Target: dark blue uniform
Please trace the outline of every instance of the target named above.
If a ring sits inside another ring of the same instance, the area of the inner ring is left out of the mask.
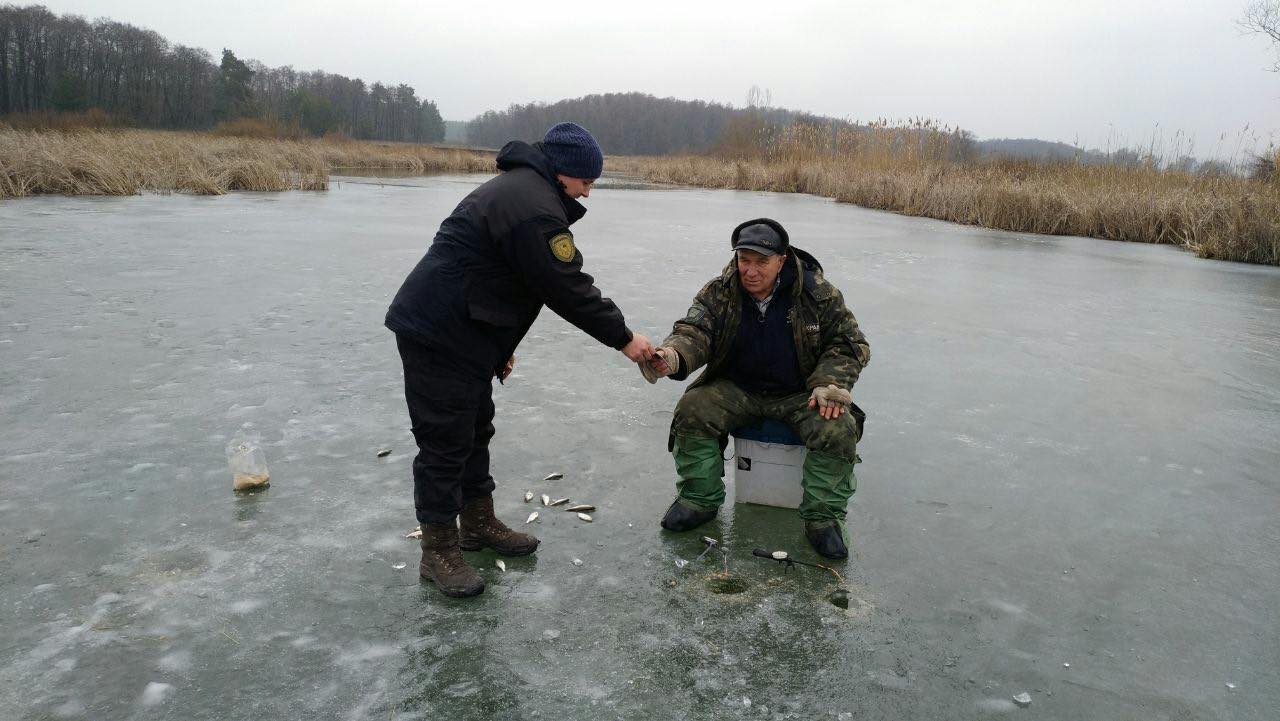
[[[420,523],[450,523],[468,499],[491,494],[495,486],[489,471],[488,444],[494,433],[491,382],[515,350],[544,305],[602,343],[621,350],[633,338],[618,307],[595,287],[592,277],[582,271],[582,257],[568,228],[585,214],[585,207],[564,193],[549,161],[536,144],[508,142],[496,159],[502,173],[467,195],[440,227],[429,250],[405,280],[387,312],[385,325],[396,333],[405,373],[406,399],[419,452],[413,464],[416,514]]]

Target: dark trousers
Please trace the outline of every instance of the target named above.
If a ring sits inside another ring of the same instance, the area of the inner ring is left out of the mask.
[[[496,486],[489,472],[490,457],[488,445],[495,432],[491,380],[484,380],[449,367],[427,347],[398,333],[397,343],[404,367],[405,394],[413,432],[419,451],[413,463],[414,497],[416,515],[419,523],[451,523],[461,510],[466,500],[491,495]]]

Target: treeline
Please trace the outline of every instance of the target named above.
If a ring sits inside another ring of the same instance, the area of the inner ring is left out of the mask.
[[[791,154],[800,137],[806,158],[824,148],[828,157],[846,156],[861,146],[872,146],[889,153],[913,152],[954,162],[1007,159],[1165,169],[1202,174],[1241,173],[1270,178],[1272,155],[1248,159],[1253,165],[1244,167],[1214,159],[1200,160],[1190,155],[1183,142],[1165,150],[1152,143],[1140,148],[1122,147],[1106,151],[1035,139],[976,139],[972,132],[925,119],[898,121],[877,120],[861,123],[769,106],[768,92],[752,88],[743,107],[630,93],[594,95],[548,103],[516,104],[503,111],[488,111],[466,124],[464,139],[455,133],[454,138],[472,145],[497,148],[511,139],[538,140],[554,123],[572,119],[590,129],[608,155],[710,154],[722,158],[744,160]]]
[[[434,102],[418,98],[414,89],[406,85],[389,86],[322,72],[298,72],[290,67],[270,68],[254,61],[243,61],[225,49],[219,63],[205,50],[171,43],[154,31],[106,19],[90,21],[76,15],[56,15],[43,6],[0,5],[0,114],[71,113],[97,108],[124,124],[144,127],[196,129],[242,118],[256,118],[275,125],[287,125],[314,135],[337,131],[357,138],[433,142],[443,139],[445,127]]]
[[[1113,165],[1130,168],[1136,168],[1146,166],[1189,173],[1217,175],[1239,172],[1258,172],[1249,168],[1236,168],[1230,163],[1216,159],[1201,160],[1178,148],[1168,151],[1150,146],[1143,148],[1123,147],[1109,151],[1083,148],[1065,143],[1023,138],[998,138],[980,141],[977,145],[982,156],[996,158],[1008,158],[1030,160],[1038,162],[1071,162],[1088,165]],[[1266,156],[1247,160],[1255,164],[1268,160]]]
[[[607,154],[654,155],[710,152],[716,150],[728,137],[763,126],[778,127],[805,120],[848,125],[840,121],[754,104],[741,108],[695,100],[660,98],[642,93],[610,93],[563,100],[551,104],[537,103],[510,106],[506,111],[488,111],[467,123],[466,141],[472,145],[498,147],[512,139],[539,140],[551,125],[564,120],[574,120],[591,131]]]
[[[248,65],[253,74],[250,86],[253,99],[265,112],[257,111],[263,116],[301,125],[303,129],[315,135],[336,130],[356,138],[420,142],[439,142],[444,139],[445,125],[434,101],[417,98],[415,89],[408,85],[386,86],[378,82],[366,87],[364,81],[322,71],[300,72],[291,67],[269,68],[251,61]]]

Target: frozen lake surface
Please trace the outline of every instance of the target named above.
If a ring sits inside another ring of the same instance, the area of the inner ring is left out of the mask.
[[[675,490],[666,432],[682,383],[647,384],[626,360],[545,311],[520,349],[515,376],[494,392],[498,410],[493,469],[499,515],[521,522],[526,489],[600,506],[591,525],[550,509],[535,526],[543,548],[498,570],[492,553],[468,554],[489,583],[480,599],[455,602],[418,583],[409,469],[413,451],[393,336],[380,325],[388,302],[443,218],[480,178],[440,177],[380,186],[338,181],[328,193],[236,194],[220,197],[37,198],[0,203],[0,714],[15,719],[793,718],[798,719],[1276,719],[1280,691],[1280,269],[1204,261],[1169,248],[1006,233],[886,214],[805,196],[702,190],[599,189],[575,231],[589,269],[636,329],[659,341],[699,287],[729,260],[728,233],[742,219],[776,217],[844,291],[874,350],[854,397],[870,415],[850,518],[849,609],[829,604],[830,576],[753,559],[752,547],[781,548],[814,561],[793,511],[730,506],[706,531],[729,546],[731,570],[748,585],[744,594],[712,594],[713,558],[676,568],[702,550],[699,534],[669,535],[656,525]],[[262,435],[272,487],[256,496],[234,496],[223,447],[245,429]],[[1010,700],[1025,691],[1033,701],[1024,711]]]

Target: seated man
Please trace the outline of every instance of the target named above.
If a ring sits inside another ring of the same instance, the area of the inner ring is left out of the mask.
[[[807,538],[817,552],[829,558],[847,558],[844,528],[847,504],[856,487],[853,467],[865,417],[848,392],[871,357],[868,344],[839,290],[824,280],[821,264],[807,252],[791,246],[785,229],[778,222],[764,218],[741,223],[731,234],[736,259],[699,291],[690,309],[642,371],[651,383],[664,375],[680,381],[705,364],[708,368],[683,394],[675,410],[670,443],[678,474],[678,495],[661,522],[670,531],[688,531],[714,518],[725,497],[722,451],[732,430],[771,418],[787,423],[808,448],[803,467],[803,499],[799,508]]]

